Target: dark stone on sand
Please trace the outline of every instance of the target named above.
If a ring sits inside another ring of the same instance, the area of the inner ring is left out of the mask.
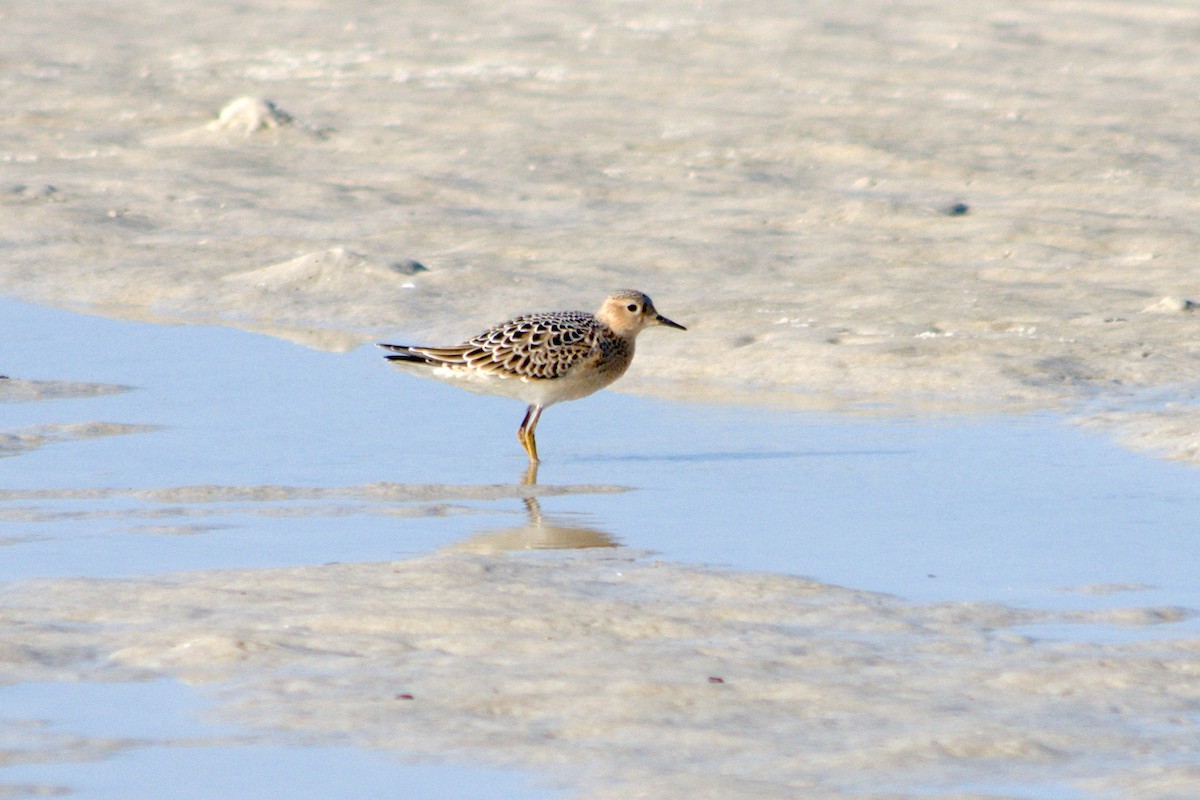
[[[419,272],[428,271],[428,268],[416,260],[410,259],[395,262],[390,265],[391,270],[404,275],[413,275]]]

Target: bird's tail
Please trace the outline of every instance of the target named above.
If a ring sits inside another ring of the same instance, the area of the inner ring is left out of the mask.
[[[384,356],[388,360],[408,363],[423,364],[429,364],[434,363],[431,359],[414,351],[410,346],[392,344],[380,343],[376,346],[388,350],[395,351],[395,354]]]

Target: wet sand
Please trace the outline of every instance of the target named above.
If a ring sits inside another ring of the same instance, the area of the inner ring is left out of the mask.
[[[824,797],[899,797],[931,786],[930,796],[955,796],[954,787],[972,783],[1073,785],[1088,793],[1141,797],[1185,796],[1196,781],[1197,640],[1114,645],[1042,642],[1010,632],[1017,625],[1049,621],[1112,622],[1113,614],[1049,614],[982,604],[913,605],[889,597],[783,576],[723,572],[607,555],[536,558],[442,554],[393,563],[172,575],[143,581],[63,581],[39,584],[4,600],[20,631],[6,625],[4,639],[19,635],[26,654],[8,669],[44,676],[40,663],[57,663],[66,675],[101,681],[166,675],[213,689],[223,721],[361,746],[568,773],[579,797],[780,797],[812,792]],[[1178,611],[1146,609],[1130,625],[1170,621]],[[81,648],[107,655],[90,669],[71,654]],[[1148,754],[1169,752],[1182,758],[1165,762]]]

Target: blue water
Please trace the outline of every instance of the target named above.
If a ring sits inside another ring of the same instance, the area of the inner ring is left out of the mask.
[[[1136,601],[1200,607],[1200,561],[1192,522],[1200,512],[1200,470],[1130,452],[1052,415],[961,420],[867,420],[830,415],[674,403],[608,392],[547,410],[539,429],[540,485],[618,485],[631,491],[544,497],[543,510],[595,528],[627,546],[669,559],[795,574],[920,600],[987,600],[1036,605],[1124,603],[1130,598],[1065,595],[1060,589],[1095,583],[1146,583]],[[382,482],[473,487],[519,483],[527,463],[514,435],[524,409],[514,401],[473,395],[391,370],[371,346],[343,354],[327,353],[232,329],[138,325],[0,300],[0,340],[7,342],[0,371],[16,377],[129,385],[135,390],[107,397],[0,405],[0,431],[51,422],[105,421],[163,426],[154,432],[56,444],[0,461],[0,490],[87,488],[129,489],[199,485],[349,487]],[[179,570],[391,559],[419,553],[498,527],[519,524],[525,512],[519,497],[497,501],[447,500],[444,508],[346,500],[165,504],[118,496],[95,500],[15,498],[0,503],[0,536],[24,540],[5,548],[0,580],[39,576],[121,576]],[[110,518],[13,520],[17,508],[48,514],[108,513]],[[162,525],[196,525],[196,535],[155,535]]]
[[[526,520],[520,488],[527,461],[513,434],[524,410],[514,401],[476,396],[391,370],[373,347],[331,354],[232,329],[159,326],[116,321],[0,300],[0,373],[19,378],[128,385],[121,395],[0,405],[0,434],[35,425],[97,421],[162,426],[150,432],[57,443],[0,460],[0,582],[37,577],[116,577],[186,570],[390,560],[427,552]],[[982,600],[1055,609],[1166,605],[1200,608],[1200,558],[1193,521],[1200,517],[1200,470],[1128,452],[1053,415],[947,420],[875,419],[667,402],[609,392],[548,410],[538,430],[542,487],[621,487],[624,491],[578,491],[539,499],[546,517],[657,558],[794,574],[921,601]],[[418,797],[538,797],[542,792],[521,775],[452,766],[410,766],[348,748],[247,740],[202,725],[203,704],[183,688],[164,681],[120,686],[24,684],[0,689],[0,718],[46,718],[54,730],[132,739],[116,754],[97,762],[13,766],[0,770],[0,783],[68,786],[82,798],[159,796],[167,784],[173,797],[254,796],[263,798],[396,795]],[[159,502],[133,495],[139,489],[191,486],[359,487],[380,482],[461,486],[436,502],[385,502],[361,498]],[[1114,639],[1126,634],[1106,626],[1044,627],[1043,636]],[[1108,583],[1145,584],[1144,590],[1098,595],[1063,589]],[[1132,631],[1135,637],[1197,630],[1194,620]],[[504,500],[470,499],[477,488],[510,485]],[[83,488],[103,489],[102,497],[70,499],[62,491]],[[171,711],[130,717],[130,708]]]

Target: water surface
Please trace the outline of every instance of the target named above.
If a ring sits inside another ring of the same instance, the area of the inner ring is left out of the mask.
[[[996,642],[1022,671],[1022,635],[1081,647],[1194,637],[1197,624],[1189,612],[1160,613],[1147,608],[1200,608],[1192,521],[1200,511],[1195,469],[1132,453],[1054,416],[921,419],[796,413],[747,406],[684,404],[609,392],[549,410],[539,429],[544,463],[529,485],[526,460],[513,435],[523,409],[391,370],[372,347],[338,355],[228,328],[134,324],[0,300],[0,334],[10,390],[1,408],[6,457],[0,458],[0,578],[19,608],[45,594],[49,622],[29,611],[30,629],[54,638],[56,596],[71,619],[106,616],[103,585],[47,582],[22,591],[27,579],[131,578],[134,592],[196,584],[195,609],[170,621],[164,607],[163,630],[186,629],[190,619],[234,612],[225,631],[265,630],[292,590],[250,604],[240,619],[235,608],[219,609],[229,577],[207,571],[427,559],[431,553],[479,553],[504,570],[505,553],[570,547],[624,554],[615,573],[604,562],[563,562],[564,573],[539,573],[583,597],[633,564],[663,563],[663,575],[790,574],[850,588],[846,606],[824,589],[833,626],[821,626],[837,659],[857,640],[887,649],[876,621],[838,637],[847,609],[885,607],[870,592],[897,596],[904,627],[942,625],[936,606],[920,623],[921,603],[965,602],[959,637],[989,637],[993,626],[1008,627]],[[336,665],[332,686],[361,681],[361,694],[310,699],[313,711],[285,693],[277,706],[263,705],[277,686],[268,673],[249,673],[225,688],[228,698],[212,728],[204,720],[213,695],[192,693],[172,681],[91,684],[94,667],[69,664],[41,670],[16,661],[20,683],[4,688],[5,715],[25,746],[68,752],[72,761],[26,758],[0,772],[0,781],[33,790],[66,785],[82,797],[152,794],[156,780],[182,770],[202,772],[194,795],[364,796],[391,785],[445,797],[538,796],[544,791],[518,771],[459,766],[411,767],[397,764],[395,746],[369,752],[370,724],[342,742],[334,713],[378,696],[396,713],[396,689]],[[1078,772],[1035,774],[1017,758],[1008,782],[982,783],[978,772],[927,789],[931,794],[986,785],[1012,797],[1077,798]],[[129,664],[167,664],[182,644],[122,646],[111,678],[130,679]],[[184,643],[214,665],[226,657],[223,633]],[[541,592],[537,566],[516,561],[511,592]],[[105,623],[80,626],[78,648],[107,648]],[[481,760],[511,765],[506,747],[484,752]],[[466,673],[462,682],[491,680],[490,672]],[[979,600],[1010,609],[974,612]],[[130,717],[127,708],[173,709]],[[74,674],[83,684],[45,682]]]

